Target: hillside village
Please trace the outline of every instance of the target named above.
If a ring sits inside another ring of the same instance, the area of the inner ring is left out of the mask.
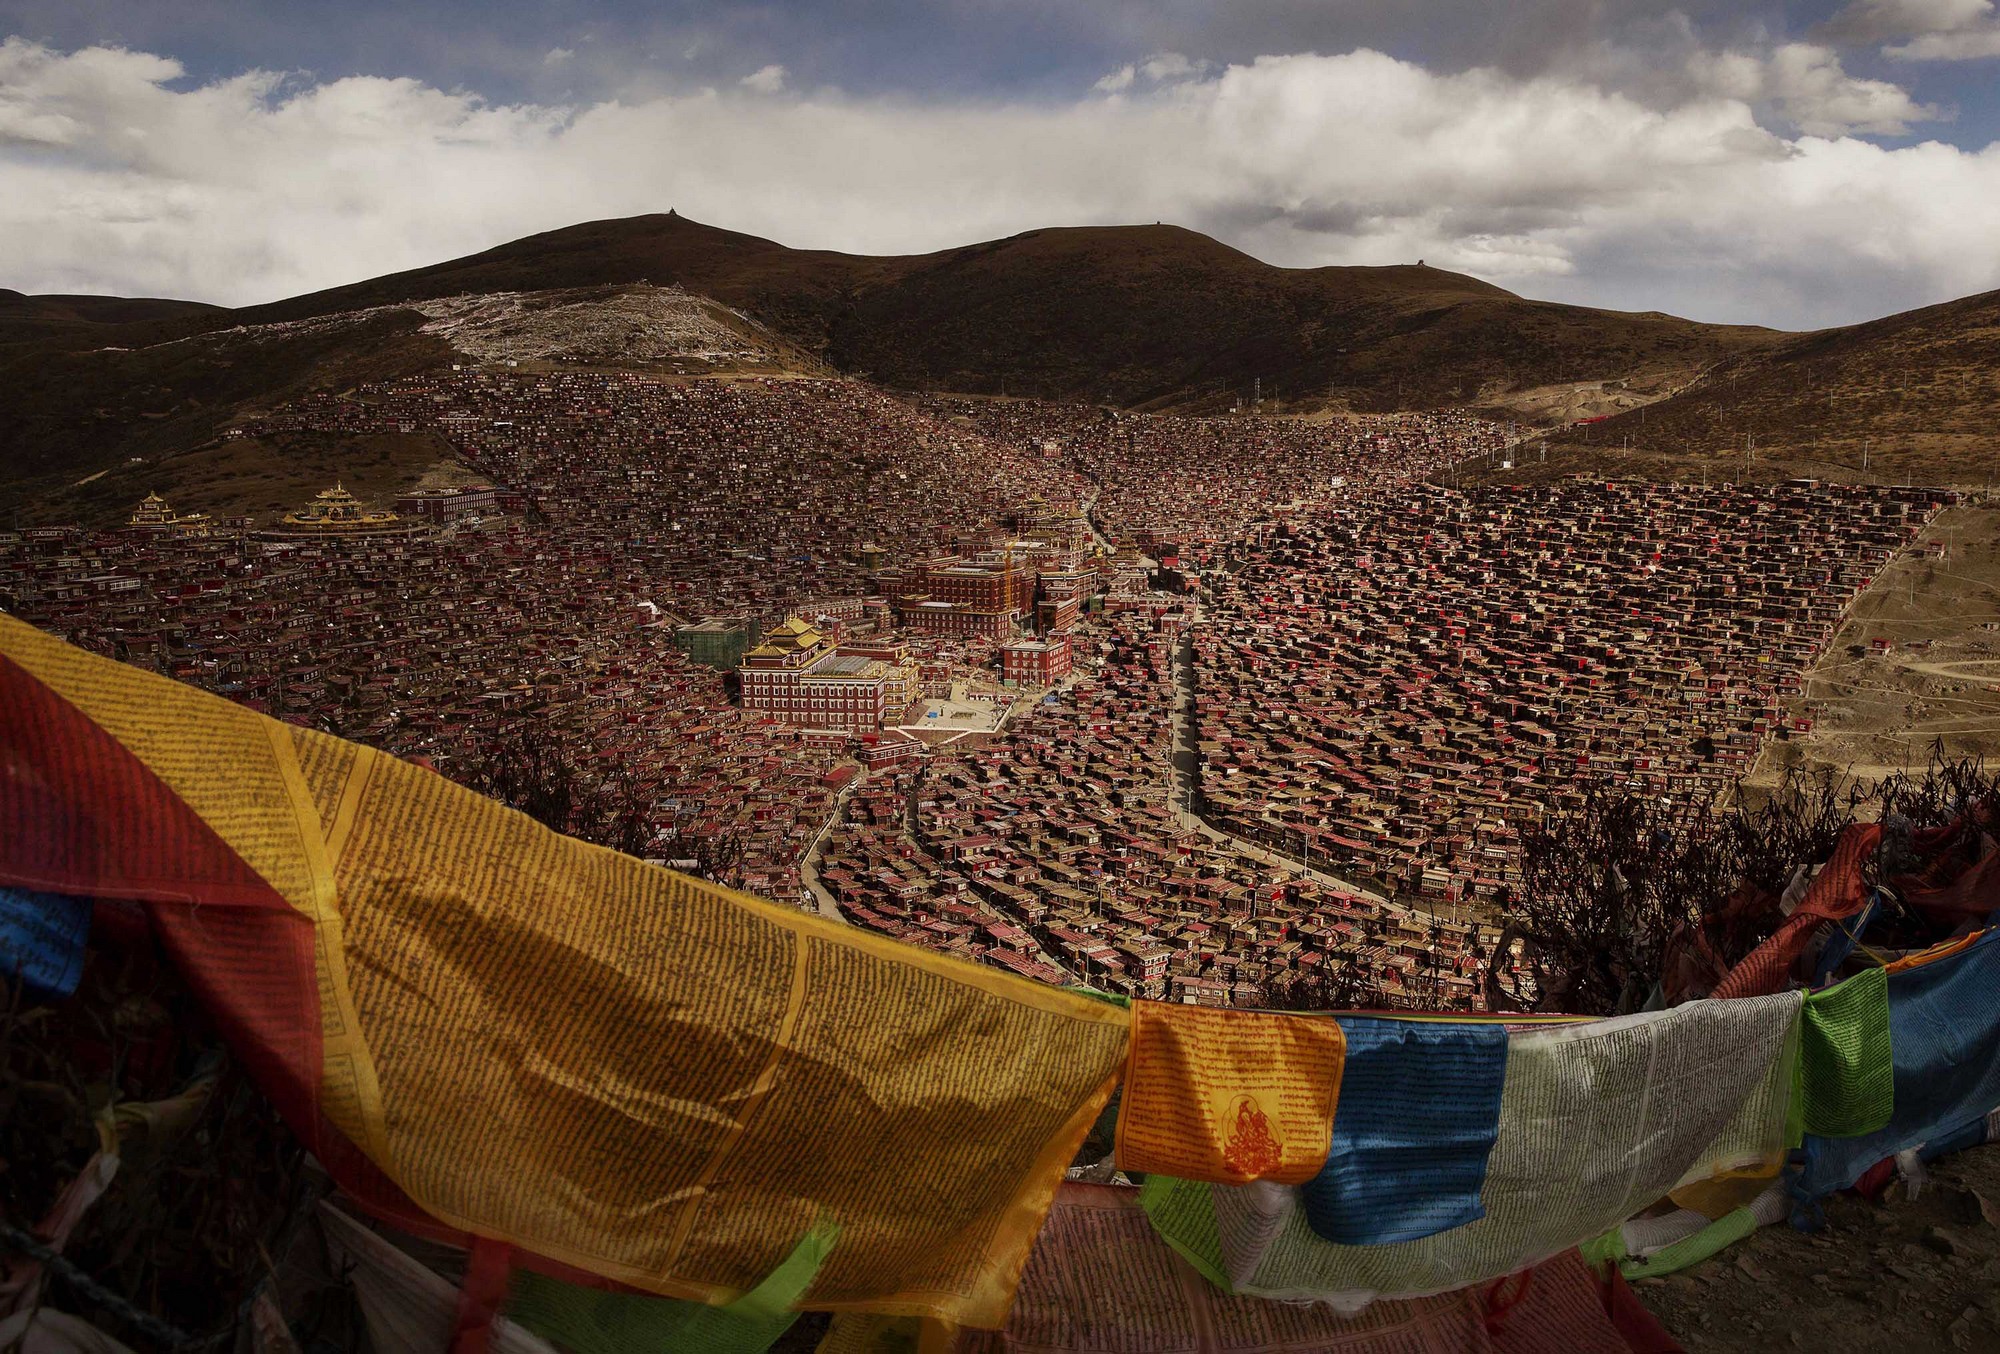
[[[1857,593],[1955,494],[1793,483],[1774,492],[1587,482],[1455,490],[1439,474],[1506,455],[1517,432],[1454,414],[1337,421],[1134,415],[1027,401],[897,399],[845,381],[512,371],[464,369],[285,405],[228,436],[434,434],[485,484],[413,491],[375,509],[331,489],[279,520],[185,514],[152,497],[117,531],[35,526],[0,539],[0,591],[9,609],[88,648],[200,684],[261,709],[471,776],[527,732],[559,747],[589,784],[617,783],[652,854],[726,858],[724,882],[1019,974],[1143,997],[1254,1007],[1274,984],[1354,965],[1382,1003],[1476,1009],[1525,831],[1585,777],[1689,799],[1725,791],[1769,742],[1807,727],[1785,711]]]
[[[1990,398],[1962,371],[1930,382],[1936,420],[1871,385],[1847,425],[1799,416],[1801,447],[1736,452],[1737,420],[1791,417],[1794,369],[1873,382],[1881,353],[1973,352],[1984,298],[1814,336],[1536,302],[1442,268],[1279,269],[1174,226],[1033,231],[967,250],[889,258],[796,250],[666,215],[560,229],[461,260],[255,308],[0,296],[0,691],[32,717],[0,728],[0,942],[37,947],[1,991],[0,1124],[0,1321],[84,1320],[7,1296],[51,1292],[141,1350],[189,1349],[260,1322],[258,1351],[514,1346],[529,1354],[692,1343],[838,1354],[1383,1349],[1383,1332],[1495,1354],[1746,1348],[1846,1321],[1887,1267],[1909,1349],[2000,1340],[1989,1143],[2000,1140],[2000,1010],[1992,1009],[2000,788],[1989,771],[1993,545],[1963,539],[1994,512],[1968,439]],[[427,1334],[388,1336],[382,1274]],[[1743,1283],[1784,1271],[1777,1317]]]

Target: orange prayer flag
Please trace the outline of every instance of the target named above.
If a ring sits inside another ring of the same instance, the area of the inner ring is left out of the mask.
[[[1134,1006],[1125,1084],[1118,1120],[1115,1155],[1121,1168],[1202,1181],[1243,1184],[1259,1179],[1297,1185],[1313,1178],[1326,1162],[1344,1060],[1344,1035],[1335,1020],[1138,1001]]]

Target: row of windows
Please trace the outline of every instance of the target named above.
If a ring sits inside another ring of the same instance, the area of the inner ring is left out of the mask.
[[[850,701],[796,700],[761,702],[753,708],[784,709],[835,709],[865,711],[875,709],[881,703],[872,700]]]

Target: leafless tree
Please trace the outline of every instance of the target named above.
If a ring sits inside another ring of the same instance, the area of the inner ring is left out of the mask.
[[[586,773],[552,732],[534,721],[520,721],[490,738],[474,755],[456,760],[448,770],[460,783],[522,811],[553,830],[635,856],[678,862],[684,871],[712,882],[735,884],[741,880],[746,853],[744,835],[738,831],[694,832],[677,822],[664,824],[637,777],[621,765]]]
[[[1521,889],[1499,901],[1508,919],[1487,971],[1487,1003],[1494,1010],[1559,1010],[1579,1014],[1619,1014],[1641,1009],[1651,994],[1674,931],[1724,903],[1739,880],[1739,855],[1712,798],[1678,801],[1639,795],[1593,780],[1577,796],[1562,803],[1523,841]],[[1517,945],[1527,973],[1508,982]]]
[[[500,732],[469,757],[458,759],[448,770],[462,784],[521,811],[554,831],[634,855],[650,855],[656,833],[651,806],[644,802],[635,777],[623,767],[586,775],[553,732],[536,722],[522,721]]]
[[[682,863],[675,866],[697,877],[717,883],[733,884],[741,879],[745,854],[744,839],[740,832],[693,834],[677,828],[672,835],[659,843],[656,849],[659,857],[671,863],[692,862],[692,867]]]
[[[1279,1011],[1312,1012],[1351,1010],[1381,1004],[1370,966],[1358,951],[1330,951],[1322,965],[1310,971],[1290,971],[1267,978],[1261,986],[1258,1001],[1259,1008]]]
[[[1713,961],[1732,966],[1763,942],[1784,919],[1777,902],[1800,871],[1827,861],[1848,825],[1878,812],[1890,833],[1883,857],[1864,864],[1866,881],[1914,866],[1909,833],[1958,821],[1979,825],[2000,821],[2000,786],[1976,758],[1952,759],[1935,747],[1926,769],[1867,787],[1831,770],[1788,770],[1770,793],[1758,797],[1739,784],[1726,809],[1713,797],[1691,801],[1651,798],[1595,781],[1558,807],[1524,840],[1520,893],[1499,900],[1508,920],[1486,975],[1486,1000],[1493,1010],[1559,1010],[1582,1014],[1617,1014],[1639,1009],[1653,994],[1671,950],[1695,937]],[[1929,938],[1920,921],[1892,911],[1885,925],[1906,931],[1914,944]],[[1962,836],[1976,846],[1977,831]]]

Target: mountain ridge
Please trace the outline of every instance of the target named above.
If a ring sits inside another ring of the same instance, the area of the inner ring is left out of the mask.
[[[434,264],[238,310],[159,299],[0,295],[0,502],[127,460],[183,452],[278,399],[418,373],[459,357],[414,307],[449,297],[641,286],[678,288],[749,317],[813,367],[904,390],[1030,396],[1151,410],[1217,413],[1259,402],[1266,412],[1376,411],[1456,406],[1555,424],[1609,416],[1594,438],[1726,447],[1744,431],[1701,408],[1736,391],[1769,437],[1780,424],[1809,425],[1803,396],[1818,380],[1849,381],[1863,394],[1846,408],[1856,439],[1913,419],[1907,401],[1880,390],[1883,362],[1951,359],[1953,376],[1932,379],[1926,407],[1964,443],[1993,412],[2000,346],[1980,336],[2000,323],[2000,292],[1806,335],[1529,300],[1478,278],[1426,266],[1279,268],[1182,226],[1055,226],[923,254],[874,256],[797,248],[668,213],[577,223]],[[314,323],[360,311],[351,323]]]
[[[874,256],[799,249],[669,213],[589,222],[533,235],[461,258],[240,311],[240,322],[298,319],[325,312],[482,291],[642,282],[677,285],[744,311],[845,371],[897,387],[1093,400],[1132,407],[1219,409],[1250,398],[1258,382],[1304,399],[1370,409],[1472,401],[1496,383],[1510,389],[1561,380],[1625,376],[1636,367],[1662,366],[1685,372],[1747,344],[1770,342],[1774,331],[1531,301],[1474,277],[1419,265],[1288,268],[1268,264],[1198,232],[1167,225],[1049,227],[923,254]]]
[[[1675,455],[1794,461],[1816,473],[1855,478],[1905,477],[1971,483],[2000,477],[2000,451],[1992,432],[2000,422],[2000,289],[1832,329],[1789,335],[1758,353],[1726,356],[1700,382],[1644,408],[1619,414],[1588,430],[1597,443],[1621,443]]]

